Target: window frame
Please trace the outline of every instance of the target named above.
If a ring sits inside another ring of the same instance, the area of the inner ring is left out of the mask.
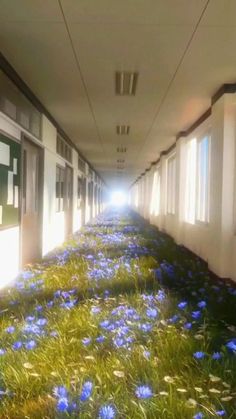
[[[56,194],[56,213],[64,212],[65,198],[65,167],[62,166],[57,164],[56,167],[56,186],[55,190]],[[59,172],[59,180],[57,183],[57,175]],[[62,178],[62,174],[63,172],[63,176]],[[57,185],[58,182],[58,187]]]
[[[151,197],[150,214],[151,215],[155,217],[158,217],[160,214],[160,179],[160,166],[156,167],[154,172],[153,174],[152,193]]]
[[[82,201],[82,192],[83,184],[82,186],[83,181],[83,177],[82,177],[78,175],[77,178],[77,209],[81,209]]]
[[[205,226],[209,225],[210,205],[210,180],[211,158],[211,133],[209,129],[208,130],[201,133],[202,134],[197,137],[197,154],[196,175],[196,203],[195,218],[195,222],[196,224]],[[199,184],[200,174],[199,176],[200,170],[200,152],[199,148],[200,144],[206,137],[208,140],[208,160],[207,181],[207,195],[205,213],[205,219],[204,221],[200,219],[198,214],[199,204]]]
[[[176,214],[176,151],[173,153],[167,158],[166,163],[166,214],[171,216],[175,216]],[[171,162],[174,162],[172,170],[171,171],[171,166],[170,166]],[[171,198],[170,195],[170,188],[171,190]],[[170,167],[170,172],[169,173],[169,167]],[[169,203],[169,198],[170,200],[170,206]],[[170,173],[171,176],[170,178],[169,174]],[[173,170],[174,167],[174,172]]]
[[[197,137],[198,136],[194,135],[185,142],[186,151],[185,168],[185,178],[184,201],[184,222],[191,225],[195,225],[196,223],[196,212],[197,192],[196,194],[197,182],[196,183],[197,175]],[[192,142],[196,143],[195,144],[195,168],[194,173],[190,173],[188,177],[188,169],[189,167],[193,168],[193,161],[191,165],[188,160],[188,156],[190,144]],[[195,177],[192,187],[194,184],[194,193],[192,197],[190,197],[191,189],[192,191],[191,183],[189,181],[194,175],[194,179]],[[191,215],[189,212],[189,208],[190,202],[192,205],[193,199],[194,197],[194,202],[193,209],[192,213],[193,219],[191,219]]]
[[[16,123],[31,135],[32,135],[38,140],[42,143],[42,114],[32,103],[20,90],[12,80],[0,69],[0,86],[1,90],[0,97],[0,111],[9,118]],[[25,124],[22,121],[22,116],[27,118],[29,123]],[[9,106],[14,108],[14,115],[10,112],[6,110],[9,110]],[[37,133],[35,128],[37,124]],[[35,125],[36,121],[38,123]]]
[[[57,154],[61,156],[64,159],[71,164],[72,162],[72,147],[58,134],[57,133],[56,144],[56,150]]]

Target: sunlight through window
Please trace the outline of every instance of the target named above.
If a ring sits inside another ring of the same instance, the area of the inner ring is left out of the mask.
[[[111,205],[116,206],[123,206],[127,204],[127,196],[126,192],[122,191],[113,191],[111,195]]]

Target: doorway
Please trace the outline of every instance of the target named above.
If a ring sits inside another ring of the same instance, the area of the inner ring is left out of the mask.
[[[23,267],[26,264],[34,262],[41,258],[42,254],[42,204],[43,188],[42,190],[43,182],[43,150],[25,137],[23,135],[23,148],[22,155],[23,153],[22,166],[23,170],[22,183],[21,225],[21,262]]]

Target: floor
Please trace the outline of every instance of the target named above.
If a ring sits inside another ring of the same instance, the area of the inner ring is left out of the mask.
[[[109,210],[38,264],[28,267],[21,273],[14,286],[2,292],[0,302],[1,327],[0,336],[0,359],[1,365],[0,388],[0,417],[13,419],[24,418],[36,419],[45,418],[158,418],[195,419],[219,417],[236,418],[236,288],[214,277],[208,270],[206,264],[183,248],[176,246],[172,239],[151,226],[129,210]]]

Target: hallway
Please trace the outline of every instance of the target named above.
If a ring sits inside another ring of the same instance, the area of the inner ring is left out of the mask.
[[[236,418],[235,398],[236,392],[236,325],[235,310],[236,288],[216,278],[208,271],[205,263],[182,247],[176,246],[171,238],[162,233],[131,211],[124,210],[110,210],[99,216],[94,224],[87,225],[69,241],[38,264],[32,265],[22,272],[15,285],[5,290],[1,298],[1,358],[1,396],[0,419],[41,418],[140,418],[173,418],[178,419],[223,417]]]

